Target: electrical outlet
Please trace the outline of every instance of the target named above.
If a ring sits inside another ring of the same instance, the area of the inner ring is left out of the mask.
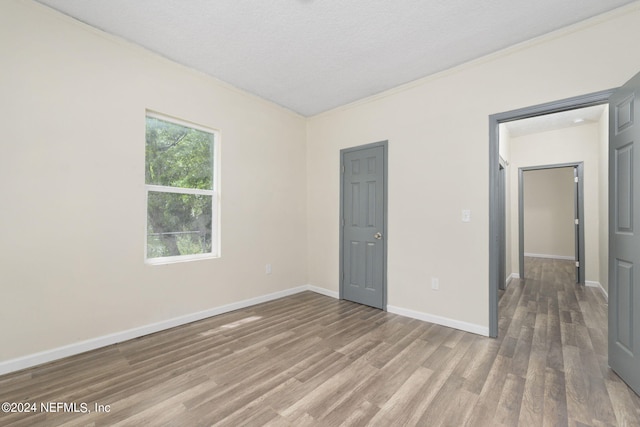
[[[265,269],[265,273],[267,274],[271,274],[272,272],[272,266],[269,262],[267,265],[266,263]]]
[[[467,209],[463,209],[465,210],[462,210],[462,222],[470,222],[471,220],[471,211]]]
[[[432,277],[431,280],[431,286],[432,290],[439,290],[439,279],[435,277]]]

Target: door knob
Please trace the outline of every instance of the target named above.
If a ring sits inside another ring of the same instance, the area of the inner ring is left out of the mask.
[[[380,240],[382,238],[382,234],[380,232],[376,232],[378,233],[375,233],[373,237],[378,240]]]

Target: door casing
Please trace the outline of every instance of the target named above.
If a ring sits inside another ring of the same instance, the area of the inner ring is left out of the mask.
[[[500,200],[499,189],[499,125],[506,122],[555,113],[607,103],[616,88],[607,90],[528,107],[495,114],[489,116],[489,336],[498,337],[498,285],[500,264],[499,231],[499,204]]]
[[[352,152],[370,148],[379,147],[383,147],[383,238],[383,242],[382,305],[382,310],[387,311],[387,270],[388,228],[387,224],[388,198],[388,140],[381,141],[340,150],[340,193],[339,232],[339,298],[344,300],[344,255],[343,251],[344,243],[344,231],[343,227],[344,211],[344,174],[342,168],[344,161],[345,154]]]

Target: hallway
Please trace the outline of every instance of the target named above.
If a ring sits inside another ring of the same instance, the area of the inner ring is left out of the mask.
[[[502,296],[499,304],[501,345],[499,356],[508,357],[509,371],[501,400],[506,399],[518,407],[517,396],[521,396],[519,416],[513,416],[506,424],[513,424],[519,419],[519,425],[540,425],[543,417],[546,425],[596,425],[640,425],[640,399],[607,366],[607,302],[599,289],[575,285],[575,269],[572,261],[526,257],[525,262],[525,280],[513,280]]]

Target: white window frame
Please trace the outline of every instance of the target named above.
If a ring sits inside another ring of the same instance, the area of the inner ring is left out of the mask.
[[[147,110],[145,116],[145,135],[146,133],[146,118],[154,118],[182,126],[208,133],[213,134],[213,189],[209,190],[174,187],[150,184],[146,184],[146,176],[145,178],[144,253],[144,259],[146,264],[155,265],[159,265],[207,259],[220,258],[220,226],[219,221],[220,195],[220,131],[204,126],[169,116],[155,111]],[[211,246],[211,253],[183,255],[162,257],[148,258],[148,200],[149,192],[160,192],[178,194],[205,195],[210,196],[212,201]]]

